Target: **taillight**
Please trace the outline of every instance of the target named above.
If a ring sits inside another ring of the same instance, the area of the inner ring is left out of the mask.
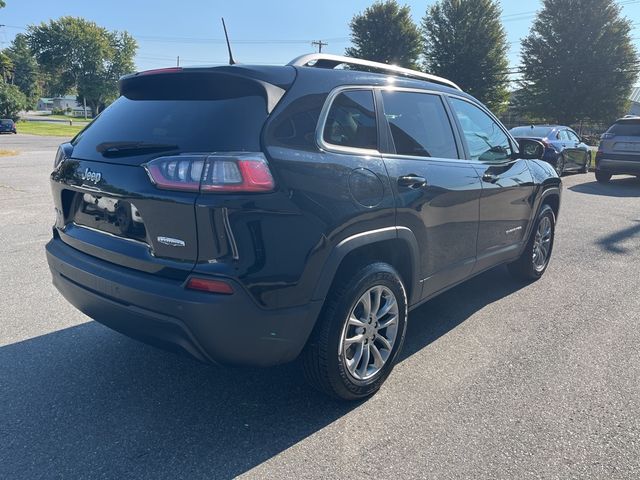
[[[61,147],[58,147],[54,161],[54,166],[53,164],[54,171],[60,165],[65,158],[65,154],[64,151]]]
[[[151,180],[157,188],[169,190],[190,191],[200,191],[206,193],[248,192],[268,192],[274,190],[274,181],[263,153],[232,152],[232,153],[206,155],[202,154],[186,154],[175,156],[160,157],[144,165]]]

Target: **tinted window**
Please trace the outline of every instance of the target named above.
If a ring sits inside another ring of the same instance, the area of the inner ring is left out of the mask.
[[[378,149],[377,131],[373,93],[368,90],[342,92],[333,100],[325,125],[323,135],[324,141],[330,144],[349,147],[368,149]]]
[[[640,122],[621,122],[613,125],[610,128],[607,132],[615,135],[622,136],[640,136]]]
[[[180,152],[253,151],[260,150],[260,133],[267,116],[265,99],[261,96],[247,96],[235,98],[212,100],[132,100],[125,97],[121,97],[97,117],[73,142],[75,146],[73,154],[75,158],[101,160],[102,156],[95,148],[102,143],[121,142],[141,142],[153,144],[166,144],[177,145]]]
[[[453,107],[464,133],[470,153],[471,159],[490,162],[501,161],[507,160],[511,156],[512,150],[508,137],[494,120],[482,110],[468,102],[455,98],[451,98]]]
[[[511,134],[515,137],[526,137],[541,138],[545,138],[551,133],[552,129],[548,127],[540,127],[531,126],[527,127],[517,127],[510,130]]]
[[[13,123],[13,121],[11,120],[0,120],[0,124],[4,126],[5,125],[12,125]]]
[[[384,106],[385,116],[388,121],[397,154],[415,156],[447,158],[459,158],[451,125],[440,97],[436,95],[411,92],[391,91],[382,91]]]

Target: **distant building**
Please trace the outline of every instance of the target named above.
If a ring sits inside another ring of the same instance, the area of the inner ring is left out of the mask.
[[[53,99],[51,98],[44,98],[44,97],[39,99],[36,108],[36,110],[41,111],[51,111],[53,108]]]
[[[65,96],[56,97],[48,98],[42,98],[38,101],[37,106],[37,110],[43,111],[62,110],[66,111],[70,109],[70,110],[74,111],[79,108],[82,109],[83,107],[76,100],[76,95],[67,95]]]
[[[640,87],[636,87],[632,89],[631,97],[630,95],[631,105],[629,111],[629,115],[640,115]]]

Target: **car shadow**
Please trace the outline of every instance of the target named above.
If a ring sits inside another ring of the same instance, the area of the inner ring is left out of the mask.
[[[640,197],[640,180],[635,177],[612,177],[609,183],[604,184],[596,181],[574,185],[568,188],[575,192],[593,195],[628,198],[635,197]]]
[[[597,240],[597,245],[604,250],[616,254],[636,254],[636,249],[631,250],[622,244],[627,240],[640,235],[640,220],[635,220],[636,224],[603,237]]]
[[[0,348],[0,478],[68,477],[73,478],[231,478],[246,472],[335,421],[360,405],[333,401],[312,390],[304,383],[297,363],[269,369],[245,369],[212,367],[140,344],[93,322],[84,324]],[[487,304],[511,294],[524,286],[513,281],[502,267],[483,274],[449,291],[412,312],[402,361],[453,329]]]

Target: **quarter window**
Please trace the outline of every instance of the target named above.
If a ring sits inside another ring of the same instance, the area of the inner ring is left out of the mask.
[[[333,101],[324,127],[323,138],[326,143],[339,146],[374,150],[378,150],[378,138],[373,93],[369,90],[357,90],[340,93]]]
[[[395,148],[397,154],[410,156],[431,157],[458,159],[458,154],[452,128],[442,101],[438,95],[423,93],[399,91],[382,91],[385,115],[390,128]]]
[[[469,151],[471,159],[486,162],[501,162],[511,158],[512,148],[508,137],[496,122],[487,114],[482,110],[469,102],[455,98],[451,98],[452,105],[458,119],[462,127]]]

